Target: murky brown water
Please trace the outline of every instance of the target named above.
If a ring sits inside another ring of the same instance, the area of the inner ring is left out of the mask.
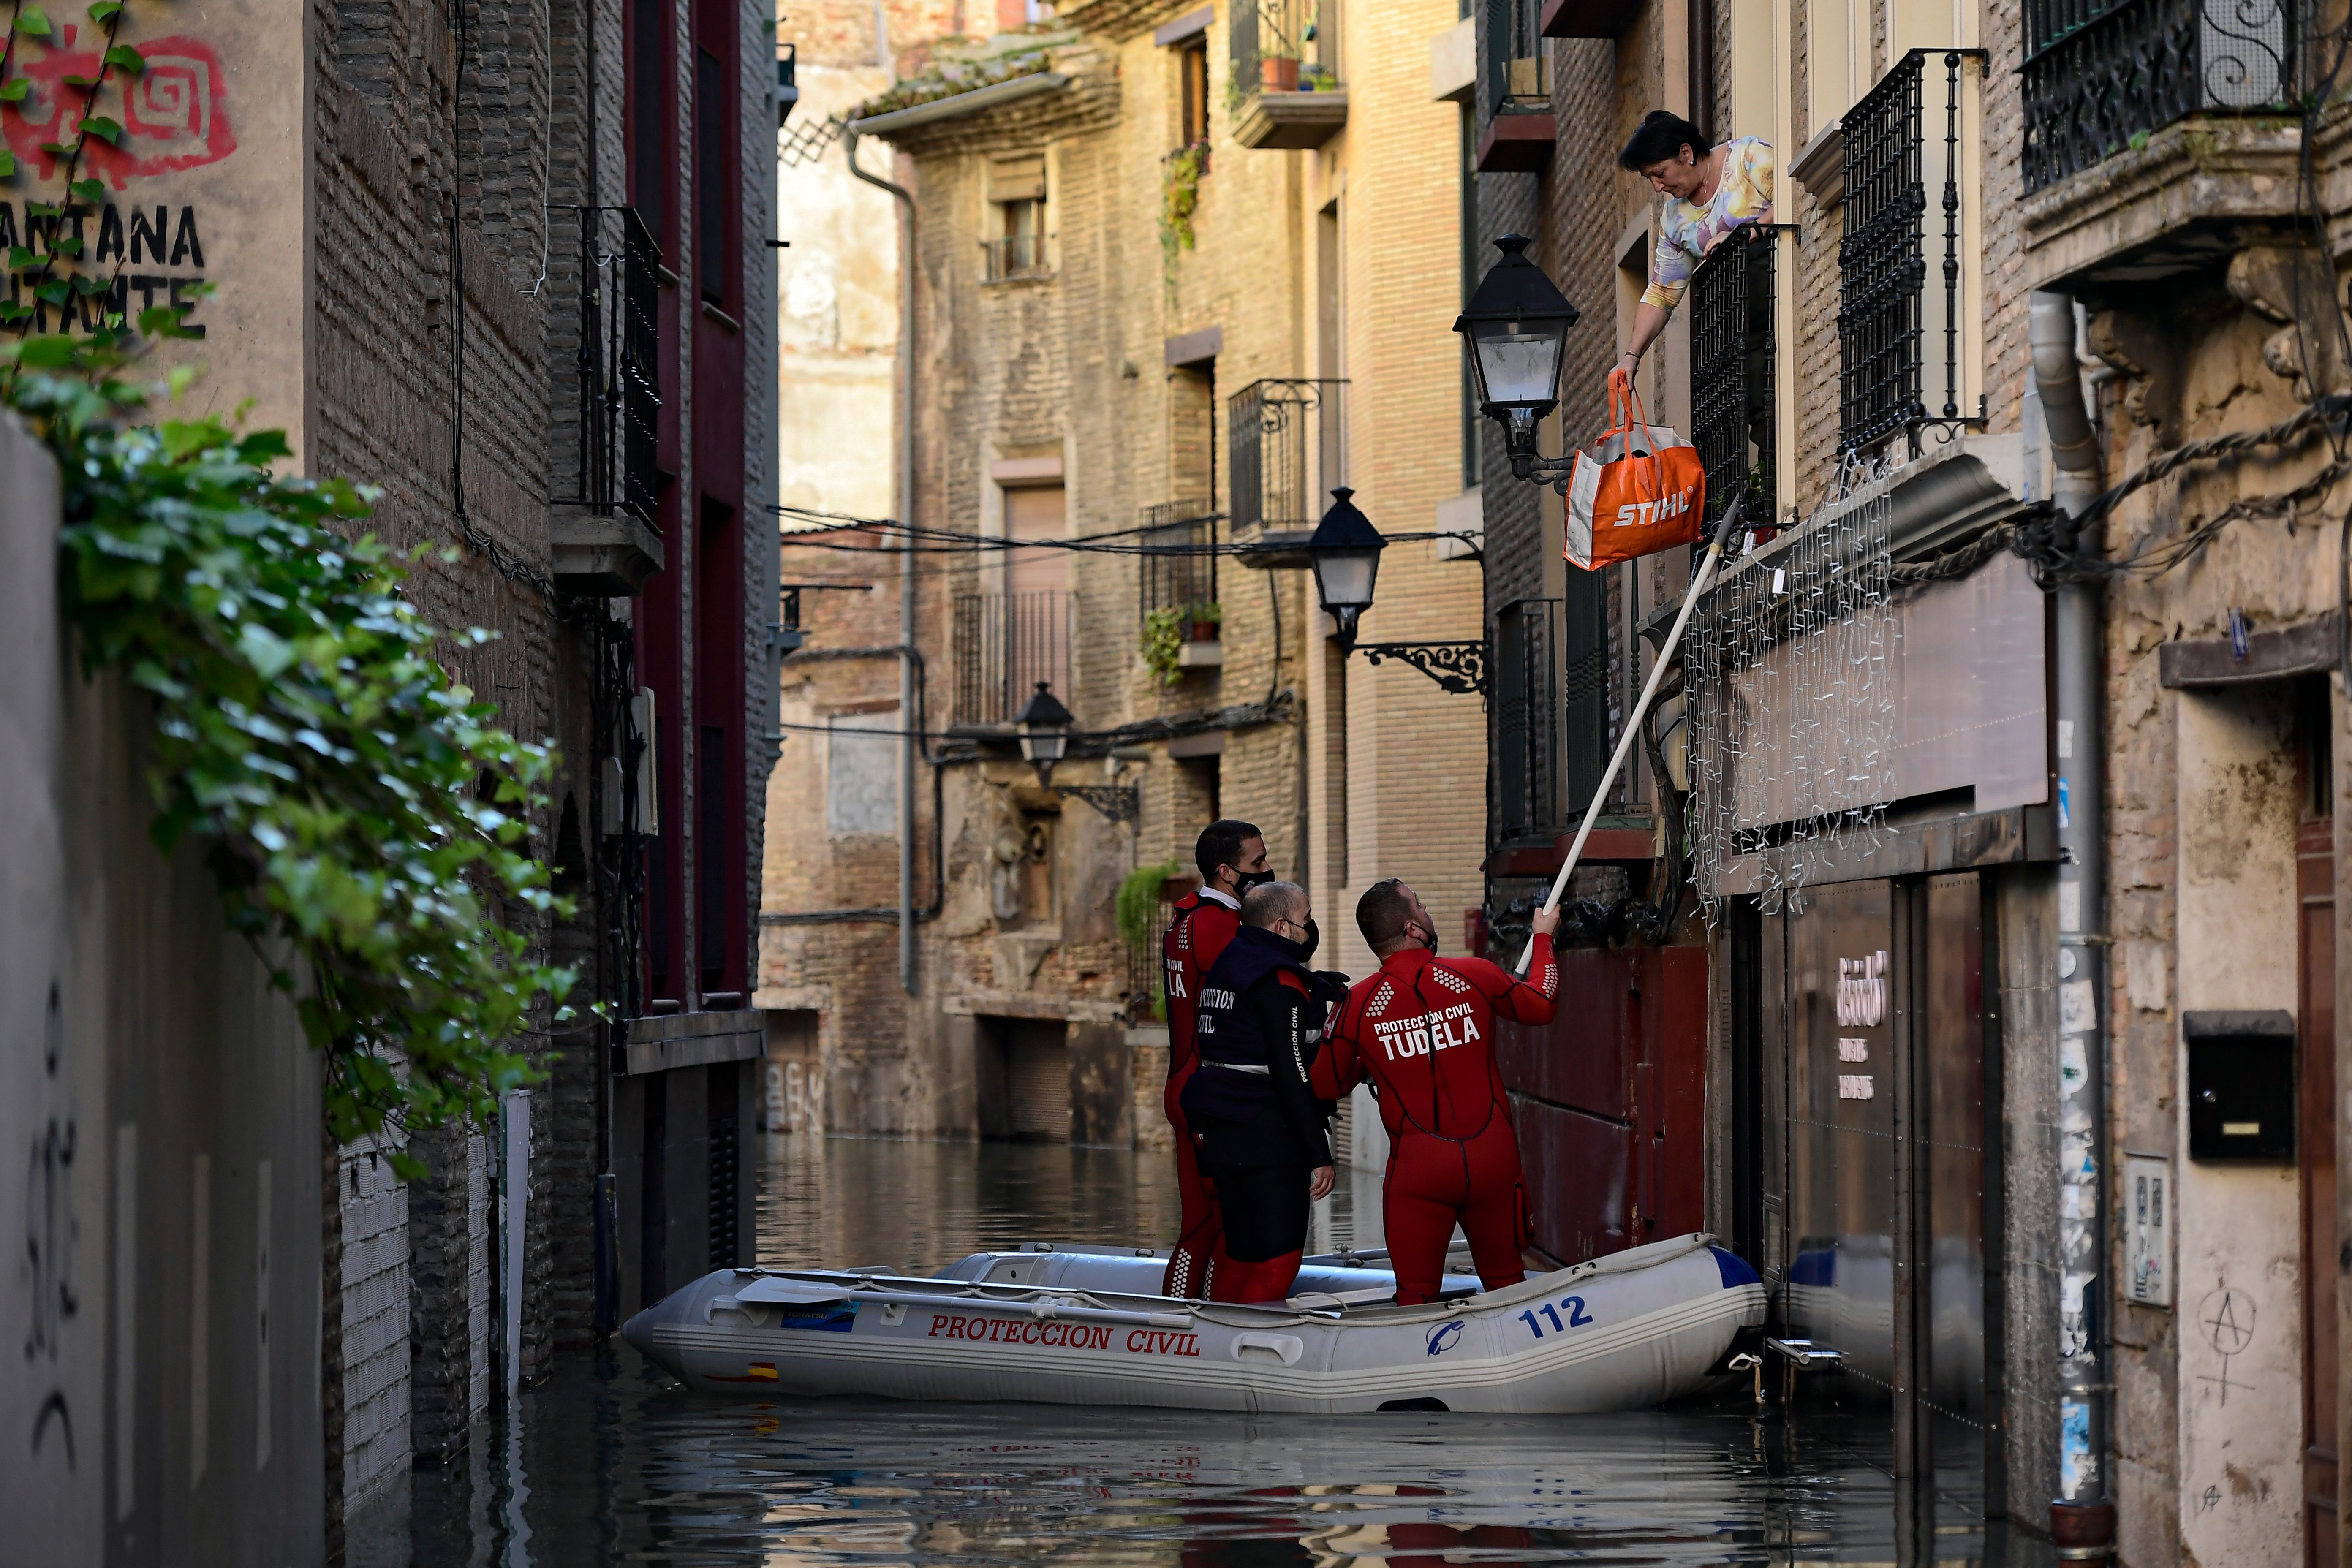
[[[569,1355],[456,1466],[417,1473],[410,1528],[415,1564],[599,1568],[624,1563],[929,1565],[1045,1562],[1198,1568],[1406,1568],[1578,1560],[1635,1563],[2024,1561],[1953,1510],[1899,1526],[1883,1431],[1822,1421],[1754,1423],[1739,1406],[1577,1418],[1412,1415],[1328,1418],[823,1401],[751,1403],[692,1396],[620,1345]],[[1079,1148],[809,1140],[772,1140],[761,1178],[760,1250],[768,1264],[938,1266],[982,1247],[1034,1239],[1166,1244],[1175,1228],[1175,1194],[1164,1159]],[[1317,1220],[1321,1244],[1370,1243],[1377,1227],[1377,1187],[1344,1190]],[[374,1553],[354,1541],[353,1560],[397,1561],[396,1549]]]

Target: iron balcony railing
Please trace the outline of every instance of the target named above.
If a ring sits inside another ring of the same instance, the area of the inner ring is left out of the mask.
[[[2028,192],[2044,188],[2132,146],[2135,141],[2193,113],[2290,110],[2297,99],[2297,13],[2291,0],[2024,0],[2025,58],[2022,89],[2025,127],[2024,177]]]
[[[583,507],[593,515],[628,514],[651,528],[656,525],[658,487],[657,444],[659,408],[657,307],[658,249],[639,216],[629,207],[588,207],[581,211],[580,344],[577,361],[577,466],[572,494],[556,498],[559,503]]]
[[[1693,442],[1706,468],[1706,521],[1712,526],[1737,495],[1748,497],[1748,516],[1761,524],[1777,516],[1774,454],[1776,450],[1774,299],[1777,231],[1767,226],[1730,230],[1696,268],[1691,282]]]
[[[1058,699],[1070,701],[1069,659],[1077,596],[1066,592],[1044,591],[1026,593],[959,595],[954,601],[951,634],[955,695],[952,722],[956,728],[991,728],[1010,725],[1040,681],[1048,682]]]
[[[994,281],[1045,276],[1047,271],[1043,236],[1029,234],[981,242],[984,254],[986,280]]]
[[[1912,50],[1843,116],[1844,236],[1840,244],[1841,299],[1838,325],[1842,355],[1841,449],[1852,453],[1935,419],[1958,423],[1975,413],[1962,408],[1963,378],[1959,361],[1961,259],[1961,110],[1967,61],[1985,59],[1982,49]],[[1939,290],[1931,295],[1927,244],[1930,176],[1938,180]],[[1930,355],[1941,359],[1940,374],[1928,380]],[[1941,143],[1930,153],[1930,135]]]
[[[1181,637],[1193,641],[1193,628],[1203,622],[1213,622],[1215,616],[1200,614],[1218,605],[1216,515],[1205,501],[1189,500],[1162,503],[1142,510],[1139,578],[1140,616],[1147,618],[1156,612],[1176,612]]]
[[[1541,0],[1487,0],[1486,91],[1488,113],[1550,112],[1549,50],[1541,34]]]
[[[1327,507],[1329,489],[1347,483],[1344,447],[1344,380],[1265,379],[1248,384],[1228,400],[1228,433],[1233,526],[1239,531],[1312,529]]]
[[[1335,26],[1338,6],[1322,0],[1235,0],[1231,14],[1232,97],[1237,102],[1264,91],[1336,91],[1339,87]]]
[[[1514,840],[1549,839],[1572,829],[1600,783],[1611,739],[1611,681],[1605,585],[1597,574],[1570,584],[1569,598],[1528,598],[1504,605],[1496,619],[1490,833],[1496,846]]]

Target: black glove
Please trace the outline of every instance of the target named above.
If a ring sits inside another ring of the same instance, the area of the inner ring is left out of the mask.
[[[1350,993],[1352,982],[1346,973],[1334,971],[1311,971],[1311,994],[1317,1000],[1334,1005],[1344,1004]]]

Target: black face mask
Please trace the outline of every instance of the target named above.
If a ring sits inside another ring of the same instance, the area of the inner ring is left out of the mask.
[[[1433,954],[1439,950],[1439,939],[1433,929],[1424,928],[1425,935],[1423,944],[1428,952]]]
[[[1235,897],[1244,897],[1252,889],[1277,880],[1276,874],[1269,869],[1255,873],[1241,872],[1236,868]]]
[[[1314,920],[1310,917],[1305,923],[1306,937],[1302,944],[1302,957],[1310,959],[1319,945],[1319,931]]]

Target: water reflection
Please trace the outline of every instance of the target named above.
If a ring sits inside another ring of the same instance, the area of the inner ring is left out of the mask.
[[[1925,1526],[1899,1543],[1882,1431],[1808,1421],[1791,1441],[1734,1409],[1591,1417],[1429,1416],[1256,1417],[1218,1413],[920,1405],[876,1402],[735,1403],[689,1395],[620,1345],[562,1356],[553,1377],[524,1395],[513,1426],[478,1433],[469,1462],[416,1474],[414,1563],[583,1568],[638,1562],[725,1564],[948,1564],[1043,1561],[1199,1568],[1544,1563],[1570,1559],[1660,1563],[1974,1560],[1986,1552],[1980,1531]],[[768,1150],[759,1219],[763,1262],[932,1268],[976,1247],[1034,1238],[1166,1243],[1175,1224],[1173,1188],[1164,1159],[1066,1148],[798,1140]],[[1364,1242],[1352,1227],[1377,1209],[1353,1194],[1318,1221],[1333,1243]]]

